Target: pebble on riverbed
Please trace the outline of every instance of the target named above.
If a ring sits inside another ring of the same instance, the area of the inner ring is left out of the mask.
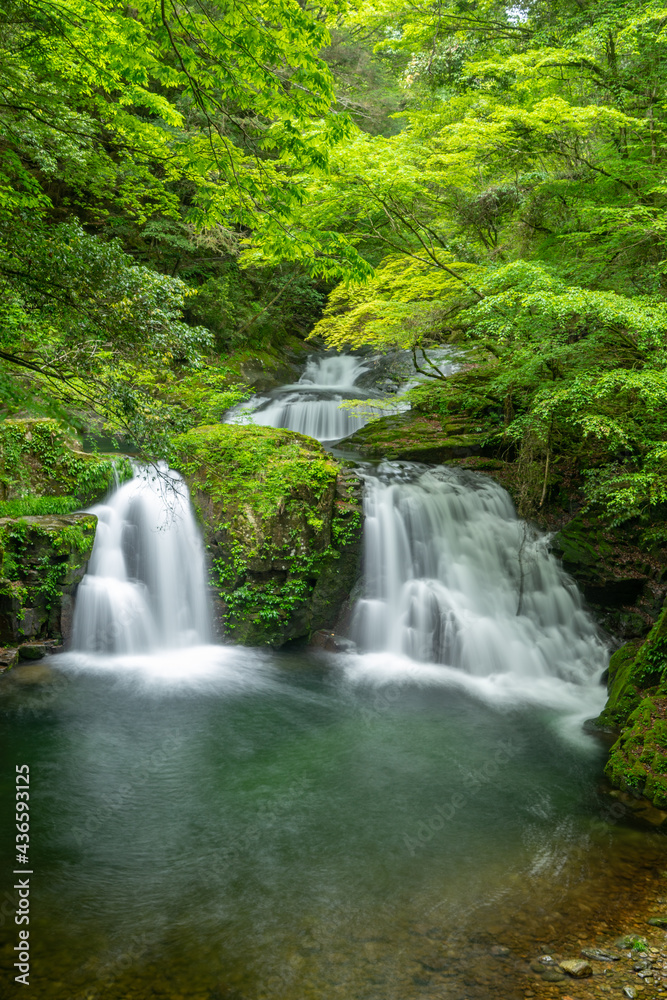
[[[621,959],[621,955],[606,949],[588,948],[582,948],[581,953],[582,956],[590,960],[601,961],[617,961]]]
[[[559,967],[569,975],[575,978],[584,978],[592,976],[593,970],[590,964],[586,961],[582,959],[568,959],[560,962]]]

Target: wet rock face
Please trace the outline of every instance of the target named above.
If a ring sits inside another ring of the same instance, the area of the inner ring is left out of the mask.
[[[64,516],[47,515],[0,519],[0,645],[11,646],[50,639],[68,639],[71,626],[74,593],[84,574],[93,545],[97,520],[93,514],[78,513]]]
[[[291,431],[259,426],[219,425],[194,429],[178,439],[170,462],[188,481],[194,504],[201,521],[208,550],[212,589],[223,633],[234,641],[249,645],[279,645],[333,625],[358,576],[361,548],[362,508],[360,482],[354,474],[334,461],[316,441]]]
[[[667,591],[664,568],[666,555],[662,547],[652,547],[650,536],[637,525],[630,523],[613,527],[592,515],[579,514],[557,533],[553,541],[554,552],[562,559],[564,567],[576,580],[600,622],[609,632],[625,640],[644,636],[657,618]]]
[[[452,416],[446,423],[438,417],[411,411],[395,416],[388,416],[371,422],[347,439],[346,444],[362,455],[370,457],[381,457],[391,460],[403,460],[441,463],[480,453],[483,435],[470,429],[464,420]]]

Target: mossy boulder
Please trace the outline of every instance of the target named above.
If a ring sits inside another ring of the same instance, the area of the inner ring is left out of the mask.
[[[49,419],[0,420],[0,514],[31,513],[64,513],[90,504],[102,498],[114,484],[116,476],[122,479],[130,477],[131,471],[128,460],[122,456],[103,456],[83,452],[57,421]]]
[[[211,576],[225,635],[242,644],[279,646],[292,639],[307,636],[319,629],[332,626],[359,573],[362,519],[361,486],[356,476],[333,460],[315,440],[287,430],[255,426],[215,425],[193,429],[177,438],[169,463],[186,477],[202,525],[209,555]]]
[[[642,698],[640,685],[635,675],[635,663],[638,652],[642,645],[642,640],[635,639],[618,649],[610,658],[608,678],[608,698],[607,703],[597,722],[600,727],[618,729],[623,726],[631,713]]]
[[[610,753],[606,774],[613,786],[637,796],[643,796],[659,809],[667,807],[667,604],[645,641],[636,640],[623,646],[611,657],[609,673],[609,699],[597,722],[600,726],[617,728],[620,734]]]
[[[471,431],[463,419],[451,418],[446,420],[412,411],[401,414],[380,418],[371,422],[346,439],[345,444],[364,456],[411,461],[442,462],[479,453],[484,436],[481,432]]]
[[[646,697],[630,716],[627,726],[612,748],[605,772],[612,784],[616,787],[647,799],[658,809],[667,808],[667,694]]]
[[[67,641],[70,632],[74,595],[78,584],[84,574],[94,541],[97,519],[94,515],[80,513],[63,516],[30,516],[0,519],[0,645],[13,645],[33,640],[55,639]]]

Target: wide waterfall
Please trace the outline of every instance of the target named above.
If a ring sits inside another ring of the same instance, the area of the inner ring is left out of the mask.
[[[489,477],[448,467],[431,468],[405,463],[384,463],[377,474],[365,474],[365,594],[356,606],[352,634],[363,651],[389,651],[423,662],[446,664],[472,675],[512,674],[535,680],[541,677],[559,677],[566,681],[586,682],[605,668],[607,653],[592,621],[582,607],[577,589],[548,551],[547,538],[516,517],[509,495]]]
[[[380,393],[357,388],[356,382],[368,369],[363,359],[350,355],[327,355],[322,357],[310,358],[304,371],[297,383],[283,386],[262,397],[258,397],[235,409],[227,418],[234,422],[249,421],[260,425],[286,428],[326,442],[332,442],[348,436],[368,422],[371,403],[361,411],[340,406],[346,401],[380,398]]]
[[[209,635],[209,619],[203,546],[191,511],[187,487],[178,474],[163,467],[138,469],[133,479],[117,489],[107,502],[91,509],[99,517],[95,541],[87,573],[78,588],[73,630],[72,647],[77,651],[100,653],[140,653],[207,642]]]

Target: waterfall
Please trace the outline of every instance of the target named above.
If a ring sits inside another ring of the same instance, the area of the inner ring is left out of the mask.
[[[324,442],[337,441],[352,434],[368,422],[369,415],[340,406],[345,400],[379,398],[380,394],[371,390],[361,390],[355,386],[358,378],[369,369],[362,359],[351,355],[327,355],[323,357],[311,357],[298,383],[283,386],[262,397],[257,397],[232,411],[227,419],[233,422],[251,421],[256,424],[290,429]]]
[[[309,385],[327,388],[349,388],[355,385],[360,375],[368,371],[368,368],[360,358],[350,355],[328,355],[324,357],[310,357],[304,371],[299,380],[298,385]]]
[[[352,629],[361,650],[398,653],[420,662],[445,664],[471,675],[513,674],[524,678],[557,677],[578,683],[588,681],[606,665],[607,652],[581,602],[576,587],[548,552],[547,538],[517,518],[507,492],[486,476],[447,467],[428,468],[406,463],[383,463],[376,475],[365,474],[365,596],[356,604]]]
[[[78,588],[73,628],[72,648],[84,652],[109,653],[138,653],[205,642],[209,636],[208,603],[203,545],[190,507],[187,486],[178,474],[161,465],[158,469],[146,468],[137,470],[133,479],[118,488],[107,502],[91,509],[99,517],[94,546],[87,573]]]

